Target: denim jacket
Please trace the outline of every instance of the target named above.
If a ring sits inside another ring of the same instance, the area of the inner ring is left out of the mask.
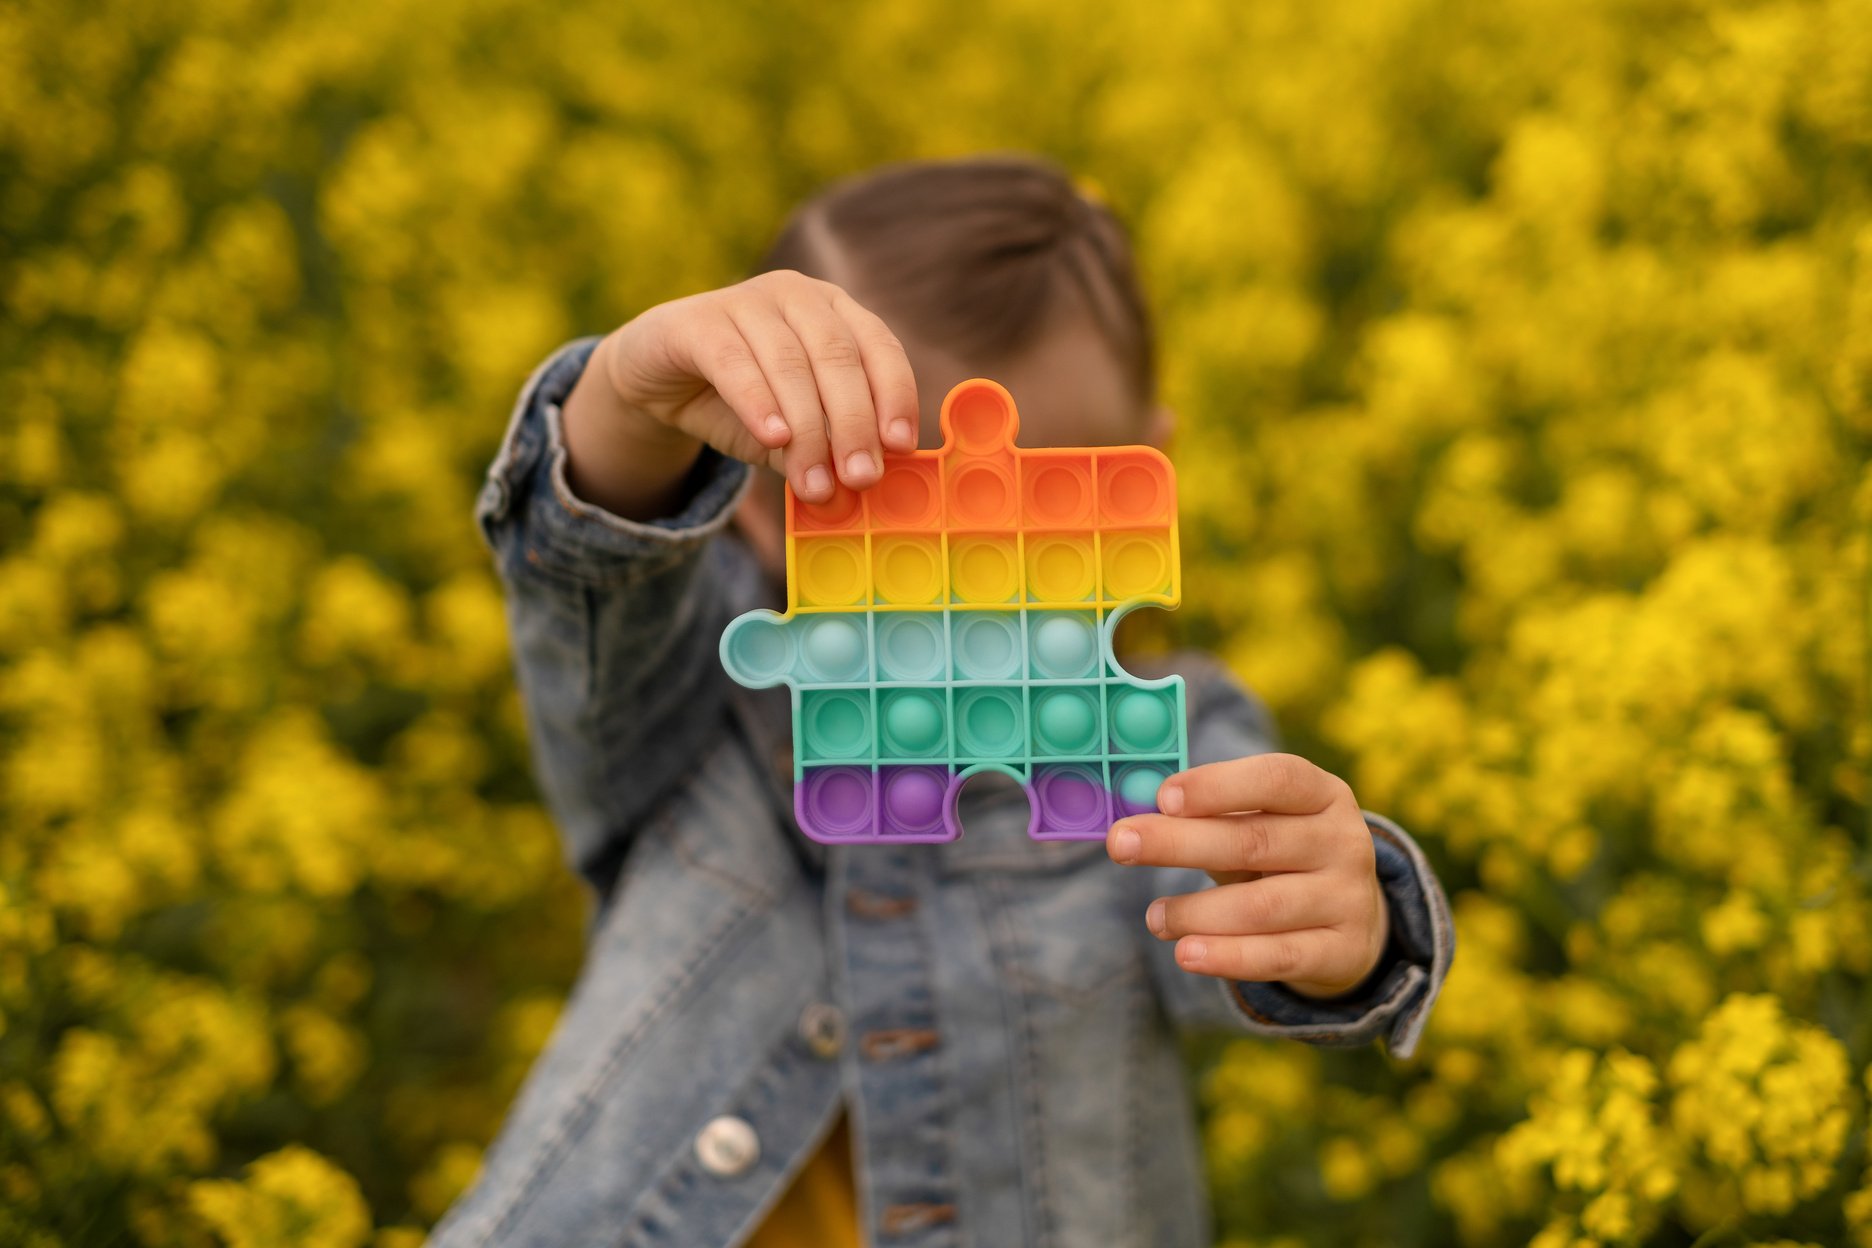
[[[1021,791],[961,794],[962,838],[942,845],[825,846],[803,837],[793,819],[788,689],[747,690],[727,679],[716,649],[724,625],[748,608],[775,605],[775,588],[727,524],[752,471],[709,450],[697,460],[677,515],[641,524],[579,500],[568,487],[560,410],[599,339],[588,336],[563,345],[526,380],[477,503],[477,519],[498,563],[537,776],[574,867],[593,895],[585,967],[472,1186],[432,1232],[435,1247],[737,1245],[752,1231],[848,1107],[865,1241],[879,1245],[1143,1245],[1182,1248],[1210,1243],[1204,1168],[1178,1033],[1202,1028],[1344,1047],[1382,1039],[1392,1057],[1409,1058],[1452,961],[1455,937],[1444,892],[1415,841],[1386,816],[1364,811],[1393,922],[1386,955],[1366,982],[1339,998],[1313,1001],[1275,983],[1229,982],[1183,971],[1143,922],[1150,899],[1209,886],[1200,870],[1116,866],[1100,841],[1030,841]],[[1269,710],[1209,659],[1184,658],[1192,765],[1281,748]]]

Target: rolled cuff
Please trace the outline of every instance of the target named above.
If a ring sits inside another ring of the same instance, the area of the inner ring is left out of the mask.
[[[592,586],[623,587],[665,569],[688,555],[727,524],[753,478],[749,466],[704,445],[684,481],[681,503],[673,514],[647,521],[628,519],[575,496],[566,476],[567,451],[563,433],[563,406],[602,338],[594,334],[562,345],[535,369],[524,384],[476,504],[476,523],[510,580],[538,574]]]
[[[1338,998],[1312,999],[1278,982],[1221,980],[1217,984],[1248,1031],[1329,1047],[1356,1047],[1383,1036],[1388,1054],[1401,1059],[1411,1058],[1454,956],[1455,935],[1449,905],[1435,873],[1414,840],[1388,817],[1363,811],[1373,837],[1377,871],[1388,902],[1391,929],[1385,954],[1364,983]]]

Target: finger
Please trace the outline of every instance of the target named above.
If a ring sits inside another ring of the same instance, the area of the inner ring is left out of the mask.
[[[1330,836],[1322,836],[1318,817],[1258,813],[1193,819],[1154,814],[1131,815],[1115,824],[1108,833],[1108,854],[1116,861],[1128,865],[1188,866],[1216,873],[1238,871],[1306,871],[1326,865],[1332,855]]]
[[[1174,939],[1189,935],[1239,935],[1292,931],[1332,925],[1340,910],[1339,893],[1313,872],[1289,872],[1269,876],[1250,883],[1229,884],[1155,900],[1147,910],[1146,924],[1159,939]]]
[[[712,386],[721,403],[760,447],[770,451],[784,446],[791,440],[791,430],[781,412],[781,407],[750,345],[732,318],[724,310],[705,324],[695,341],[686,347],[688,369]],[[698,406],[706,410],[717,405],[705,401]]]
[[[1243,981],[1280,981],[1354,985],[1360,970],[1358,952],[1343,934],[1327,927],[1295,931],[1231,936],[1201,935],[1184,936],[1175,949],[1177,964],[1187,971]]]
[[[842,290],[832,298],[833,307],[845,317],[858,345],[869,384],[881,440],[891,449],[904,453],[916,449],[920,416],[914,374],[903,345],[885,322]]]
[[[829,458],[829,443],[819,390],[809,353],[789,323],[769,304],[759,302],[737,306],[727,313],[753,351],[764,377],[777,399],[790,433],[784,456],[784,471],[797,496],[809,502],[824,502],[834,494],[835,481]]]
[[[1171,776],[1158,788],[1157,805],[1164,813],[1195,817],[1247,811],[1265,811],[1290,814],[1317,813],[1352,793],[1345,781],[1296,754],[1274,752],[1254,755],[1195,767]]]
[[[826,415],[834,473],[852,489],[864,489],[876,481],[882,474],[882,449],[878,435],[878,422],[860,348],[846,320],[833,311],[830,301],[812,292],[789,300],[781,306],[786,319],[808,351],[822,407]]]
[[[744,424],[739,413],[716,392],[706,390],[678,412],[675,422],[677,428],[732,458],[755,464],[762,464],[780,471],[784,470],[785,448],[771,448],[763,444]]]

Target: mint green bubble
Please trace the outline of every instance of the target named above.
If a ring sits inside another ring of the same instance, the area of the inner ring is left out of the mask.
[[[804,640],[803,649],[807,662],[822,679],[833,681],[856,680],[862,675],[865,643],[861,627],[849,620],[838,616],[822,616],[811,625]]]
[[[1032,642],[1035,665],[1043,674],[1055,677],[1074,677],[1088,674],[1092,670],[1094,655],[1094,629],[1090,621],[1063,615],[1055,615],[1043,619],[1034,631]]]
[[[846,693],[821,695],[814,699],[806,717],[807,742],[812,754],[826,758],[855,757],[869,752],[868,715],[864,705],[858,698]]]
[[[1015,616],[1004,614],[983,614],[957,618],[954,635],[958,674],[966,678],[985,679],[1001,679],[1017,675],[1019,666],[1019,623]]]
[[[1124,800],[1136,806],[1155,808],[1157,790],[1169,773],[1150,767],[1135,767],[1124,773],[1119,782],[1120,793]]]
[[[1172,729],[1171,709],[1173,704],[1171,694],[1144,690],[1129,690],[1115,701],[1112,710],[1113,728],[1121,746],[1127,752],[1141,753],[1162,749]]]
[[[728,647],[731,663],[739,669],[738,679],[744,677],[749,681],[766,681],[784,672],[791,662],[791,648],[786,633],[774,624],[757,619],[742,624],[730,636]]]
[[[942,667],[942,638],[939,630],[941,618],[917,613],[895,613],[881,616],[877,625],[880,664],[885,679],[903,681],[921,681],[939,678]]]
[[[1037,701],[1036,723],[1044,742],[1057,753],[1074,753],[1083,751],[1092,745],[1096,729],[1096,714],[1091,699],[1074,690],[1050,691]]]
[[[977,690],[966,695],[957,703],[961,744],[969,753],[983,757],[1004,757],[1019,753],[1021,724],[1018,704],[1005,692],[994,690]]]
[[[898,748],[913,753],[923,753],[933,750],[943,739],[943,712],[935,697],[920,690],[904,690],[892,695],[884,710],[885,729],[890,741]]]

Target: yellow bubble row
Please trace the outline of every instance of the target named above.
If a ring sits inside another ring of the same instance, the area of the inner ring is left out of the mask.
[[[953,535],[944,533],[795,536],[788,541],[789,610],[834,610],[873,606],[916,608],[954,604],[1068,607],[1113,606],[1140,599],[1175,605],[1180,599],[1179,555],[1175,525],[1156,529],[1078,534]]]

